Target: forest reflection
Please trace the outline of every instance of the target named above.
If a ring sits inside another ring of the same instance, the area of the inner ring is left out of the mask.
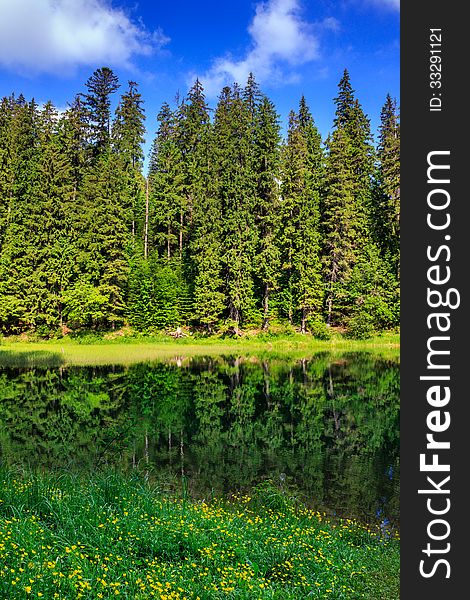
[[[352,353],[339,356],[323,353],[307,359],[266,360],[250,357],[175,358],[169,361],[107,367],[0,368],[0,451],[3,465],[50,469],[82,470],[113,467],[125,472],[138,469],[162,484],[177,489],[182,476],[195,497],[249,490],[267,477],[290,489],[315,508],[362,519],[387,518],[397,525],[399,517],[399,364],[367,353]]]

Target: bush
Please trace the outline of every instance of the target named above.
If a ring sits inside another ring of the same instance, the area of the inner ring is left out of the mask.
[[[308,327],[313,337],[317,339],[326,341],[331,339],[331,333],[328,327],[325,322],[319,321],[308,322]]]
[[[346,337],[354,339],[362,340],[371,338],[375,332],[373,315],[363,311],[359,311],[348,320]]]

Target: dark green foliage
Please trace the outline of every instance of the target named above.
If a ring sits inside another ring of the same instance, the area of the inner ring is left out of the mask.
[[[91,139],[95,147],[95,153],[98,154],[109,146],[110,138],[111,102],[110,96],[119,88],[118,77],[107,67],[103,67],[96,70],[88,80],[86,84],[88,92],[84,97],[85,105],[87,109],[90,125]]]
[[[255,212],[257,235],[256,262],[256,275],[259,281],[262,299],[263,329],[268,329],[270,318],[272,314],[271,300],[279,285],[279,278],[281,255],[279,243],[279,237],[281,222],[281,204],[279,179],[280,155],[280,135],[278,117],[273,104],[267,97],[263,97],[258,104],[253,105],[254,114],[253,119],[253,169],[256,175],[256,205]],[[248,82],[246,96],[250,106],[253,94],[250,89],[250,84],[254,85],[252,76]]]
[[[350,142],[343,128],[337,128],[328,141],[328,158],[325,175],[325,183],[322,216],[324,273],[327,298],[327,318],[328,324],[340,321],[345,308],[344,299],[344,286],[356,259],[358,252],[358,246],[361,242],[356,226],[355,215],[354,177],[347,160],[350,151]]]
[[[254,259],[258,238],[254,219],[256,182],[251,163],[252,159],[250,113],[249,107],[244,101],[238,87],[234,85],[233,90],[227,87],[222,90],[215,114],[214,127],[214,150],[216,169],[217,193],[221,201],[223,253],[222,260],[229,319],[237,333],[240,325],[256,321],[254,291]]]
[[[378,163],[376,197],[376,205],[373,215],[378,242],[383,252],[394,264],[397,277],[399,276],[400,188],[400,128],[396,102],[388,95],[382,110],[378,151]]]
[[[157,330],[187,325],[192,315],[192,300],[187,288],[179,259],[167,260],[159,260],[154,258],[150,260],[143,260],[135,259],[131,265],[131,273],[129,281],[128,310],[129,321],[132,325],[141,330]]]
[[[349,73],[345,70],[339,85],[338,95],[335,100],[336,108],[335,128],[327,141],[327,163],[322,208],[322,226],[324,233],[324,247],[323,251],[324,275],[327,293],[326,306],[328,324],[344,324],[357,307],[352,303],[354,294],[351,294],[352,281],[357,275],[352,275],[355,269],[361,271],[371,253],[375,255],[377,248],[373,233],[374,222],[372,210],[373,200],[374,151],[369,121],[355,96],[350,82]]]
[[[64,113],[60,114],[50,102],[40,108],[20,95],[3,98],[0,103],[0,329],[7,334],[29,331],[51,335],[58,330],[116,327],[127,324],[144,331],[192,326],[208,333],[218,331],[238,335],[248,328],[300,330],[324,339],[330,336],[329,325],[347,327],[358,336],[399,324],[399,120],[395,102],[388,96],[382,110],[377,154],[372,143],[370,126],[345,71],[339,85],[333,130],[324,147],[305,98],[301,98],[297,112],[290,114],[286,141],[281,141],[279,116],[251,73],[244,89],[235,84],[222,90],[213,118],[198,79],[175,108],[164,102],[157,117],[158,127],[152,146],[147,180],[143,175],[144,107],[136,82],[130,81],[113,114],[112,103],[120,82],[109,67],[95,71]]]
[[[123,323],[125,310],[125,291],[127,286],[129,241],[129,232],[128,228],[130,205],[127,189],[123,184],[125,168],[121,159],[112,153],[108,152],[101,156],[96,164],[84,179],[80,192],[80,200],[84,210],[84,229],[79,244],[79,261],[82,280],[95,286],[108,300],[105,309],[105,318],[102,325],[113,325]]]
[[[282,256],[284,308],[291,324],[297,314],[300,318],[301,333],[305,333],[308,320],[321,320],[324,292],[321,269],[320,224],[320,186],[323,176],[323,157],[321,147],[321,140],[304,98],[301,98],[298,114],[291,112],[289,122],[288,140],[283,152],[282,195],[282,220],[285,225],[282,229]]]
[[[122,97],[117,109],[112,134],[112,141],[116,152],[121,158],[124,165],[124,183],[126,187],[126,192],[128,199],[128,230],[131,234],[134,244],[140,247],[145,226],[144,201],[145,182],[142,174],[143,158],[142,145],[145,141],[144,137],[145,129],[144,122],[145,118],[142,99],[135,82],[129,81],[129,89]],[[140,243],[136,244],[136,237]]]
[[[137,85],[134,81],[129,81],[129,89],[122,97],[116,112],[116,117],[113,126],[113,143],[118,153],[124,158],[124,162],[129,165],[134,169],[140,169],[144,158],[142,147],[145,131],[144,121],[145,117],[142,105],[143,103],[141,95],[137,90]]]

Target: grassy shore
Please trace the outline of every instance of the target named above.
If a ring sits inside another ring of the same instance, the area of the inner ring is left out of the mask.
[[[268,482],[259,485],[251,495],[201,501],[167,496],[140,477],[96,474],[83,478],[66,474],[32,475],[10,471],[0,472],[0,596],[11,600],[31,598],[56,599],[107,599],[111,598],[176,600],[255,599],[299,600],[305,598],[392,600],[399,599],[399,541],[397,536],[348,520],[330,522],[324,515],[297,503],[284,491]]]
[[[208,355],[231,355],[235,354],[277,356],[282,357],[287,355],[293,358],[310,355],[320,352],[331,352],[336,353],[360,351],[369,351],[383,355],[389,358],[399,358],[399,333],[387,333],[365,340],[350,340],[335,332],[330,340],[322,341],[309,336],[297,334],[286,336],[256,336],[237,339],[211,337],[197,339],[190,337],[175,339],[169,336],[140,337],[136,336],[108,337],[65,338],[45,341],[33,341],[14,338],[2,338],[0,345],[0,366],[57,365],[92,365],[125,364],[171,358],[176,356],[185,357]]]

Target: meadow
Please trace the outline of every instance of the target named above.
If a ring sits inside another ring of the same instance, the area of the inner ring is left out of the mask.
[[[86,477],[63,473],[31,473],[9,469],[1,471],[0,517],[0,597],[7,599],[107,599],[119,597],[129,599],[157,598],[161,600],[258,599],[297,600],[311,598],[394,600],[399,598],[399,539],[396,532],[348,519],[331,519],[293,498],[286,489],[269,481],[262,482],[248,495],[235,494],[226,498],[190,499],[183,477],[180,493],[169,495],[139,474],[125,476],[110,472],[90,474]]]
[[[262,334],[238,338],[216,337],[199,338],[190,336],[179,339],[175,339],[167,335],[143,336],[133,335],[125,336],[113,335],[105,336],[93,334],[75,338],[65,337],[60,339],[38,340],[12,336],[0,339],[0,366],[81,365],[95,365],[126,364],[170,358],[176,356],[206,356],[239,354],[273,358],[280,357],[300,358],[319,352],[338,352],[367,351],[390,358],[397,358],[399,354],[399,333],[386,332],[365,340],[353,340],[334,332],[329,340],[319,340],[309,335],[293,334],[287,336]]]

